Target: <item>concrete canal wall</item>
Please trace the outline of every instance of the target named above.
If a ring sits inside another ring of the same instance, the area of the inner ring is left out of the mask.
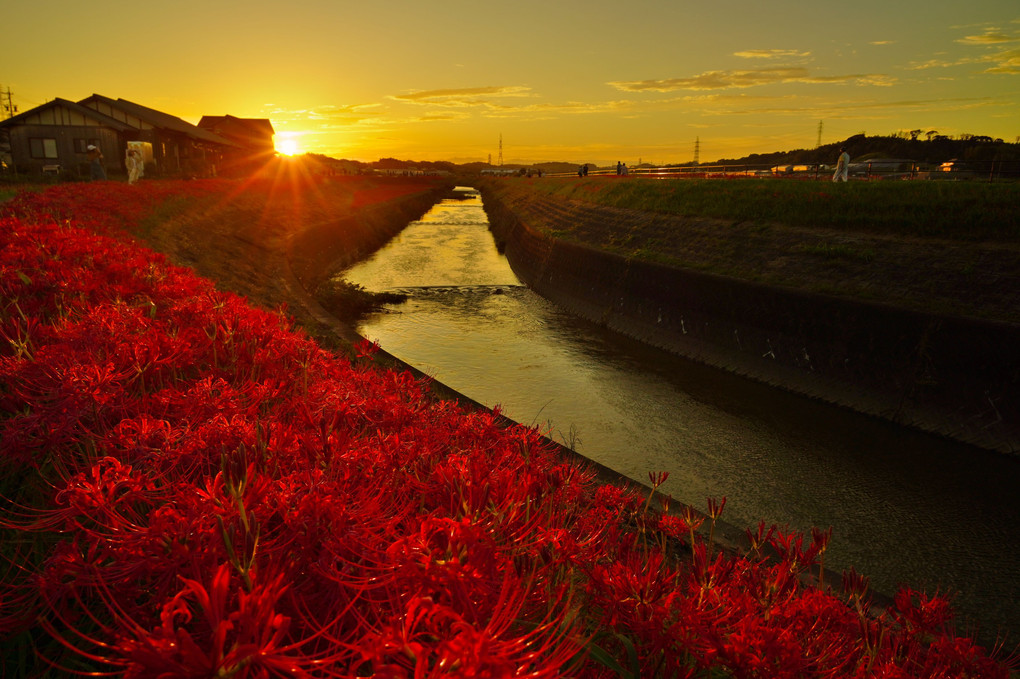
[[[492,230],[516,274],[536,292],[580,316],[673,353],[785,389],[874,416],[1003,453],[1020,453],[1020,325],[929,315],[892,307],[769,287],[763,285],[639,261],[546,236],[528,222],[526,211],[511,209],[483,187],[484,203]]]

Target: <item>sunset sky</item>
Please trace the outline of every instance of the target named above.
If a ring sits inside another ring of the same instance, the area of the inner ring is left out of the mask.
[[[702,163],[754,153],[815,147],[821,121],[823,144],[859,133],[882,135],[915,129],[988,135],[1014,142],[1020,135],[1020,4],[1015,0],[856,0],[852,2],[772,0],[719,0],[694,3],[681,0],[508,0],[264,1],[182,0],[156,3],[122,0],[5,3],[0,54],[0,85],[22,112],[57,97],[79,100],[95,93],[152,107],[195,123],[205,114],[271,119],[278,146],[369,162],[384,157],[462,162],[498,160],[501,134],[504,162],[670,163],[692,161],[697,139]]]

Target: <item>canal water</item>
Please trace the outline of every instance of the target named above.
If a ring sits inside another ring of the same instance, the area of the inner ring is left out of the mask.
[[[807,532],[813,527],[833,528],[826,570],[852,567],[870,577],[873,590],[892,595],[901,583],[920,589],[957,592],[958,630],[970,632],[977,622],[983,642],[994,640],[996,630],[1007,631],[1014,645],[1020,638],[1020,461],[952,443],[802,398],[689,361],[628,339],[567,314],[523,286],[495,246],[478,193],[461,186],[459,199],[445,199],[371,258],[337,275],[368,290],[405,293],[407,300],[365,320],[358,330],[390,353],[459,392],[522,423],[535,426],[589,458],[647,486],[649,472],[669,471],[669,479],[660,490],[703,510],[709,497],[728,498],[723,519],[741,529],[762,521]]]

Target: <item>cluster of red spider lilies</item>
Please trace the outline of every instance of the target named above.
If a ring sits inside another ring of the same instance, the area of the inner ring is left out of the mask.
[[[804,585],[801,576],[820,561],[829,535],[818,531],[809,539],[764,527],[748,532],[752,549],[737,556],[714,547],[709,535],[724,503],[711,501],[707,515],[663,511],[648,494],[596,483],[590,471],[564,459],[532,428],[503,426],[494,413],[472,411],[432,397],[426,384],[405,373],[376,368],[368,346],[351,359],[323,350],[280,313],[260,310],[133,242],[128,232],[168,198],[180,201],[238,189],[232,182],[151,182],[130,187],[110,182],[55,187],[8,201],[0,219],[0,656],[5,676],[56,675],[155,677],[1009,677],[1009,664],[952,631],[947,598],[904,590],[881,612],[869,610],[866,581],[851,573],[838,588]]]

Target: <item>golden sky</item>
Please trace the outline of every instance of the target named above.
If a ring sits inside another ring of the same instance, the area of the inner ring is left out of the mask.
[[[670,163],[692,161],[697,140],[701,162],[755,153],[815,147],[821,122],[823,144],[862,132],[880,136],[913,129],[988,135],[1015,142],[1020,135],[1020,4],[1015,0],[797,0],[613,0],[363,0],[224,1],[54,0],[10,3],[3,9],[4,36],[0,43],[0,86],[22,111],[58,97],[77,101],[95,93],[152,107],[195,123],[205,114],[271,119],[279,146],[365,161],[386,158],[497,162],[501,135],[504,162]]]

